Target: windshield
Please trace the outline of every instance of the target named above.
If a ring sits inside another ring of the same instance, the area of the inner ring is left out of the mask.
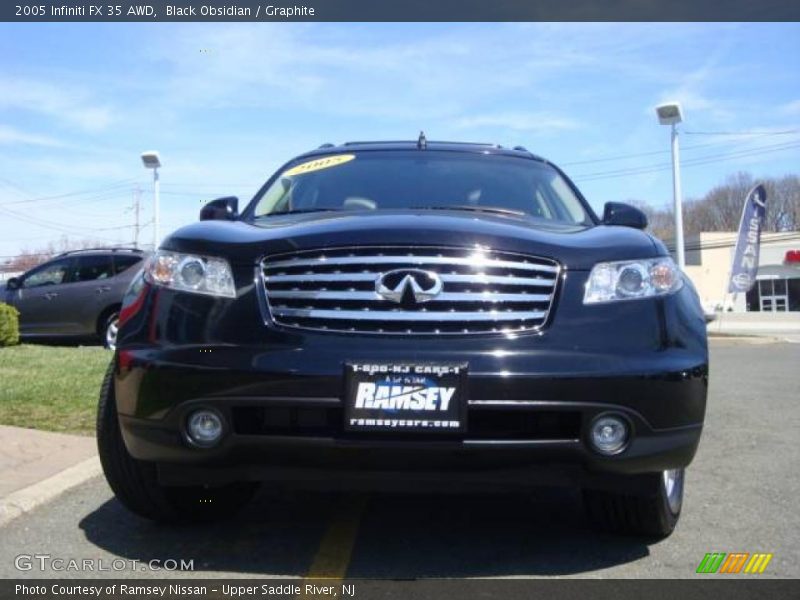
[[[364,211],[401,209],[464,210],[516,213],[542,219],[573,224],[591,224],[591,219],[579,199],[558,172],[550,166],[535,160],[507,156],[438,151],[377,151],[332,155],[302,162],[285,170],[259,198],[253,214],[256,218],[285,213],[336,210]]]

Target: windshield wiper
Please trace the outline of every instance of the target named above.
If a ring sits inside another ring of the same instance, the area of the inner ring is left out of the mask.
[[[453,210],[479,212],[483,212],[519,216],[528,216],[528,213],[521,211],[499,207],[463,205],[450,205],[448,206],[411,206],[410,209],[415,210]]]
[[[272,216],[279,215],[298,214],[320,212],[333,212],[340,211],[343,209],[333,208],[306,208],[304,209],[297,209],[278,211],[267,213],[260,216]]]

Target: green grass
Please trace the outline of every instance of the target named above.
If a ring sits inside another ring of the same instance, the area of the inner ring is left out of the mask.
[[[89,435],[93,434],[98,395],[104,374],[112,356],[111,352],[99,347],[58,347],[25,344],[0,349],[0,424]]]

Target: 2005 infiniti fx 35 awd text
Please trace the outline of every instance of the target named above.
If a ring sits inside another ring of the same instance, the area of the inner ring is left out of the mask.
[[[555,166],[523,149],[474,144],[428,142],[421,136],[417,142],[376,142],[327,145],[290,161],[273,175],[240,213],[236,198],[219,198],[201,209],[201,221],[170,234],[130,287],[121,310],[116,353],[104,383],[99,403],[98,440],[106,477],[120,501],[136,514],[158,520],[203,519],[227,515],[247,502],[261,482],[334,488],[364,486],[404,490],[445,489],[508,489],[546,484],[581,486],[591,520],[614,531],[665,537],[674,529],[681,511],[685,472],[698,446],[705,413],[708,361],[704,316],[693,286],[671,260],[663,243],[643,231],[647,218],[635,207],[609,202],[600,220],[570,180]]]

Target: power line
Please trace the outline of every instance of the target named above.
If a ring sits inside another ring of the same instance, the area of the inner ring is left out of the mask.
[[[561,162],[557,163],[561,166],[572,166],[586,164],[591,164],[603,162],[610,162],[618,160],[622,160],[670,153],[670,150],[654,150],[651,151],[610,156],[604,158],[590,159],[577,161]],[[719,145],[719,142],[713,142],[713,143],[690,145],[682,147],[682,150],[686,150]]]
[[[26,199],[1,203],[0,206],[9,206],[13,205],[33,203],[84,195],[93,194],[100,192],[105,192],[127,186],[136,181],[135,179],[127,179],[105,185],[101,187],[88,189],[60,194],[54,195],[34,197]]]
[[[132,228],[132,225],[124,226],[101,228],[94,228],[75,226],[70,228],[54,222],[17,213],[6,208],[0,207],[0,213],[32,225],[56,231],[63,234],[77,235],[95,235],[94,232],[112,231]],[[112,239],[96,236],[107,241],[113,241]],[[75,229],[84,230],[83,232],[79,231],[75,231]]]
[[[191,196],[200,197],[213,196],[219,193],[225,193],[220,191],[214,192],[185,191],[184,192],[176,191],[166,191],[162,190],[160,193],[163,195],[184,196]]]
[[[734,158],[742,158],[792,149],[800,147],[800,142],[791,142],[726,153],[702,156],[680,162],[682,167],[696,166],[720,162]],[[574,176],[575,181],[593,181],[603,179],[634,175],[643,175],[672,169],[671,163],[656,163],[639,167],[632,167],[607,171],[593,172]]]
[[[742,150],[720,154],[713,154],[689,159],[681,162],[681,166],[691,166],[696,163],[701,164],[708,162],[716,162],[733,157],[760,154],[777,150],[787,149],[797,146],[798,142],[793,142],[792,145],[782,144],[778,144],[775,146],[763,147],[758,149]],[[628,167],[607,171],[598,171],[575,176],[576,180],[580,179],[585,180],[589,178],[596,178],[602,179],[607,175],[627,175],[643,173],[653,173],[660,171],[668,170],[672,168],[671,163],[655,163],[648,165],[644,165],[640,167]]]
[[[11,217],[24,222],[60,232],[61,233],[72,233],[67,229],[58,225],[39,222],[25,215],[21,215],[7,209],[0,207],[0,214],[4,214]]]
[[[738,238],[738,234],[729,239],[709,241],[689,244],[685,244],[685,251],[691,251],[717,249],[729,247],[732,248],[735,244]],[[800,239],[800,232],[785,232],[786,235],[772,235],[767,239],[762,239],[761,244],[766,244],[795,241]],[[674,239],[670,238],[662,240],[669,247],[674,249]],[[762,232],[762,234],[772,234],[776,232]],[[713,232],[701,232],[704,233],[715,233]]]
[[[728,136],[763,136],[784,135],[788,135],[800,133],[800,129],[791,129],[793,130],[773,131],[704,131],[682,131],[683,134],[690,135]]]
[[[622,160],[662,154],[668,154],[672,151],[669,149],[656,150],[627,154],[616,155],[594,159],[590,159],[577,161],[559,162],[559,166],[571,166],[585,164],[591,164],[603,162],[610,162],[618,160]],[[685,145],[681,146],[681,151],[718,146],[722,144],[722,140],[705,143]],[[752,134],[768,137],[772,135],[779,135],[796,133],[800,134],[800,130],[788,130],[785,132],[771,133],[762,133]],[[732,136],[735,132],[730,132]],[[731,142],[724,141],[726,144]]]
[[[5,178],[0,178],[0,183],[3,183],[7,187],[15,189],[23,194],[30,195],[28,191],[17,184]]]

